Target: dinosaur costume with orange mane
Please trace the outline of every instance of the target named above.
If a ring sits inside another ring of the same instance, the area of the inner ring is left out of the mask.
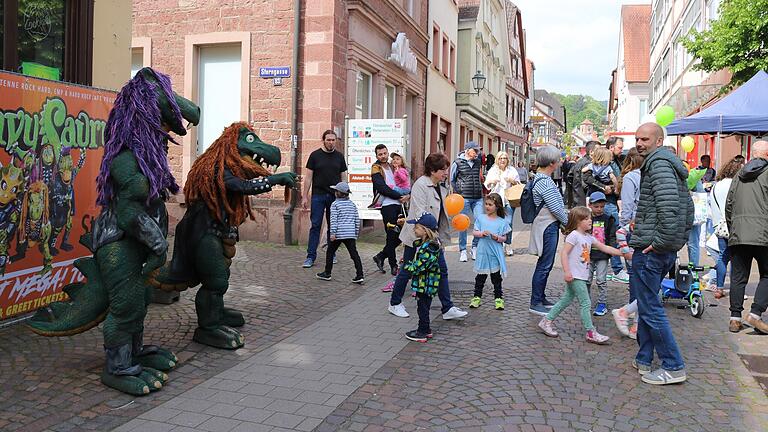
[[[254,219],[248,196],[269,192],[276,185],[286,186],[286,190],[295,186],[296,175],[292,173],[272,174],[268,168],[280,166],[280,149],[263,142],[245,122],[238,122],[227,127],[222,134],[193,164],[184,187],[187,209],[183,218],[176,228],[173,259],[150,280],[154,286],[167,291],[179,291],[201,284],[195,300],[198,323],[193,339],[200,343],[220,348],[237,349],[244,345],[243,336],[233,328],[243,326],[245,322],[241,312],[223,306],[223,298],[229,284],[231,259],[235,254],[235,245],[239,238],[238,228],[247,218]]]

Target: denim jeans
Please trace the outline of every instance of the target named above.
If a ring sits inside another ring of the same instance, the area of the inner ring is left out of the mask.
[[[724,287],[725,280],[727,273],[727,267],[730,260],[730,252],[728,248],[728,239],[718,238],[718,243],[719,251],[717,260],[715,265],[716,271],[716,285],[719,289]]]
[[[399,232],[386,227],[388,223],[393,225],[397,224],[398,215],[403,211],[401,205],[390,204],[386,206],[381,207],[380,210],[385,228],[386,239],[384,248],[380,252],[376,254],[377,257],[386,258],[391,268],[395,268],[398,266],[396,254],[396,248],[400,245]]]
[[[606,202],[604,212],[608,217],[613,216],[614,220],[614,225],[615,229],[619,229],[619,213],[617,205],[612,203]],[[614,256],[610,258],[610,263],[614,274],[617,274],[623,270],[624,268],[621,257]],[[612,244],[608,246],[616,247],[618,244]]]
[[[506,239],[505,244],[509,245],[512,241],[512,233],[514,217],[515,209],[508,205],[505,208],[505,219],[508,223],[510,227],[510,231],[507,235]]]
[[[483,200],[482,198],[470,199],[465,198],[464,203],[464,207],[461,212],[469,217],[471,221],[470,228],[467,230],[459,232],[459,251],[466,251],[467,239],[467,231],[471,231],[476,216],[482,212]],[[473,237],[472,243],[472,247],[476,247],[480,238]]]
[[[335,198],[332,194],[312,194],[311,201],[310,215],[311,225],[307,248],[307,258],[315,261],[317,257],[317,251],[324,215],[326,220],[326,226],[330,227],[330,208]],[[328,230],[328,242],[330,242],[330,230]]]
[[[698,266],[699,262],[700,250],[700,235],[701,225],[693,225],[689,237],[687,245],[688,256],[689,258],[688,262],[693,264],[694,266]]]
[[[652,252],[645,254],[636,249],[633,259],[633,278],[638,304],[638,322],[637,339],[639,350],[636,356],[636,362],[641,365],[648,366],[652,364],[655,350],[661,362],[662,368],[669,371],[684,369],[684,362],[674,337],[662,303],[659,294],[662,278],[673,264],[676,258],[675,253],[669,252],[660,253]]]
[[[417,303],[418,325],[417,331],[423,334],[427,334],[431,333],[430,320],[430,314],[429,310],[431,306],[432,301],[432,297],[425,293],[417,293]]]
[[[543,234],[543,249],[538,259],[532,278],[532,291],[530,303],[533,306],[541,305],[546,299],[545,289],[547,284],[548,278],[553,266],[557,250],[559,238],[559,222],[552,222],[545,230]]]
[[[438,258],[438,263],[440,267],[440,280],[437,294],[442,306],[441,311],[445,313],[454,306],[451,300],[448,278],[448,269],[442,248]],[[390,305],[394,306],[400,304],[405,293],[408,282],[411,278],[411,274],[405,270],[405,265],[403,265],[396,276],[390,300]],[[416,250],[411,246],[404,246],[403,261],[406,263],[414,259]]]

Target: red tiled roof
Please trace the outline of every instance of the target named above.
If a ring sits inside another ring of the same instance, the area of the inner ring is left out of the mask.
[[[646,82],[649,80],[650,68],[650,23],[652,8],[650,4],[645,5],[623,5],[621,14],[622,18],[622,23],[624,58],[626,74],[625,75],[627,82]]]

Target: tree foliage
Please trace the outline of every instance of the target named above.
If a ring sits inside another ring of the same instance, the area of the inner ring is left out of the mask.
[[[589,119],[594,124],[594,128],[599,137],[603,135],[603,124],[606,113],[606,101],[598,101],[587,95],[563,95],[555,93],[551,93],[562,105],[566,107],[567,117],[567,125],[566,129],[569,133],[586,119]]]
[[[734,74],[728,88],[731,88],[748,80],[760,70],[768,70],[768,0],[723,0],[719,8],[719,18],[710,23],[710,28],[700,32],[693,29],[688,35],[681,38],[682,45],[699,61],[693,69],[713,72],[727,68]]]

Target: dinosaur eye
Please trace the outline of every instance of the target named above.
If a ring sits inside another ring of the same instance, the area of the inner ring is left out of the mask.
[[[255,141],[255,137],[252,135],[247,135],[246,138],[245,138],[248,143],[253,143]]]
[[[1,187],[3,191],[4,190],[7,188],[7,184],[5,180],[3,180],[0,184],[0,189]]]

